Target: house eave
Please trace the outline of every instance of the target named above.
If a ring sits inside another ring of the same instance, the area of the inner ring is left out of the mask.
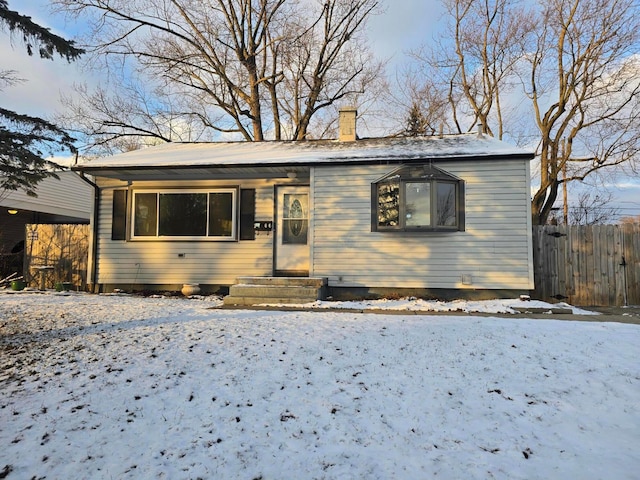
[[[93,166],[89,164],[73,166],[73,170],[95,176],[129,181],[142,180],[148,180],[159,181],[179,178],[183,180],[195,180],[204,178],[231,179],[246,178],[275,179],[288,177],[291,172],[295,172],[299,177],[308,175],[310,167],[374,165],[398,165],[431,162],[436,163],[465,161],[469,162],[490,160],[495,161],[516,160],[531,161],[535,156],[530,153],[517,153],[515,154],[495,154],[447,156],[403,155],[386,155],[378,157],[341,157],[325,158],[312,161],[289,159],[279,162],[271,162],[267,165],[259,163],[244,163],[240,165],[220,164],[213,161],[208,164],[148,165]]]

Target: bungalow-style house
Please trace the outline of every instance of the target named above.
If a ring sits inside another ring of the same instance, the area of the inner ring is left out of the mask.
[[[348,295],[367,296],[392,292],[437,297],[467,296],[471,293],[494,297],[533,290],[529,164],[534,155],[482,134],[444,135],[427,137],[355,139],[355,111],[341,111],[339,140],[288,142],[172,143],[95,160],[73,167],[83,175],[91,175],[96,185],[99,209],[94,213],[94,248],[90,256],[93,291],[132,290],[180,290],[183,284],[198,284],[204,293],[231,287],[230,303],[257,303],[265,288],[249,284],[288,285],[288,291],[310,285],[324,287],[307,293],[307,297],[325,293],[341,299]],[[282,300],[282,288],[272,295]]]

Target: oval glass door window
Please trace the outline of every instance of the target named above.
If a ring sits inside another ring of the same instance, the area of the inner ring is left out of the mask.
[[[283,233],[282,244],[307,244],[308,230],[308,194],[284,194],[283,205]]]

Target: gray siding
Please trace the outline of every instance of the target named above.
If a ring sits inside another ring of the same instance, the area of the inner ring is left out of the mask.
[[[371,232],[371,183],[393,170],[394,166],[315,167],[313,174],[313,196],[314,206],[312,275],[329,277],[329,285],[351,287],[461,288],[480,289],[533,289],[530,224],[528,161],[475,161],[465,162],[438,163],[439,167],[465,180],[465,194],[466,232],[428,233]],[[463,284],[463,276],[471,280],[471,284]]]
[[[93,202],[93,188],[74,172],[66,171],[57,173],[59,179],[49,177],[41,181],[36,188],[37,197],[31,197],[22,191],[7,192],[7,195],[0,199],[0,206],[15,208],[26,211],[33,211],[85,220],[89,220]]]
[[[96,268],[96,284],[123,284],[127,285],[196,283],[218,285],[232,285],[238,275],[272,275],[273,234],[259,233],[254,240],[227,242],[203,241],[111,241],[112,198],[114,188],[126,188],[125,184],[102,180],[99,217],[98,242],[98,260]],[[240,188],[256,188],[256,220],[273,220],[273,185],[262,181],[242,181]],[[228,182],[153,183],[144,183],[145,187],[167,188],[172,187],[227,187],[239,184]]]
[[[528,161],[478,161],[438,163],[439,167],[465,181],[465,232],[427,233],[371,232],[371,183],[393,170],[396,166],[313,166],[311,174],[311,275],[328,277],[331,287],[374,287],[468,289],[533,289],[533,284]],[[267,276],[273,273],[273,234],[261,233],[252,241],[225,242],[169,241],[111,241],[112,200],[114,188],[126,188],[126,184],[102,179],[97,246],[96,283],[125,285],[198,283],[216,285],[231,285],[238,276]],[[137,182],[133,186],[165,188],[175,187],[236,186],[256,189],[256,221],[273,221],[274,181],[243,180],[235,182]]]

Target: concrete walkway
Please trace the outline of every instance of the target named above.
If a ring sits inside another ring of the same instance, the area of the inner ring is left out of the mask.
[[[601,315],[592,316],[594,321],[609,321],[625,323],[640,324],[640,305],[633,305],[635,306],[621,307],[587,307],[584,309],[592,311],[599,312]],[[576,317],[585,317],[584,315]]]
[[[310,309],[302,307],[274,306],[244,306],[227,305],[213,308],[279,311],[309,311],[326,312],[363,313],[393,315],[414,315],[447,316],[487,317],[510,318],[545,319],[576,321],[628,323],[640,325],[640,306],[618,307],[580,307],[581,309],[600,313],[596,315],[582,315],[570,313],[569,309],[553,309],[548,313],[544,313],[539,309],[514,314],[502,313],[469,312],[451,311],[447,312],[435,311],[393,310],[369,308],[365,309],[325,308]]]

